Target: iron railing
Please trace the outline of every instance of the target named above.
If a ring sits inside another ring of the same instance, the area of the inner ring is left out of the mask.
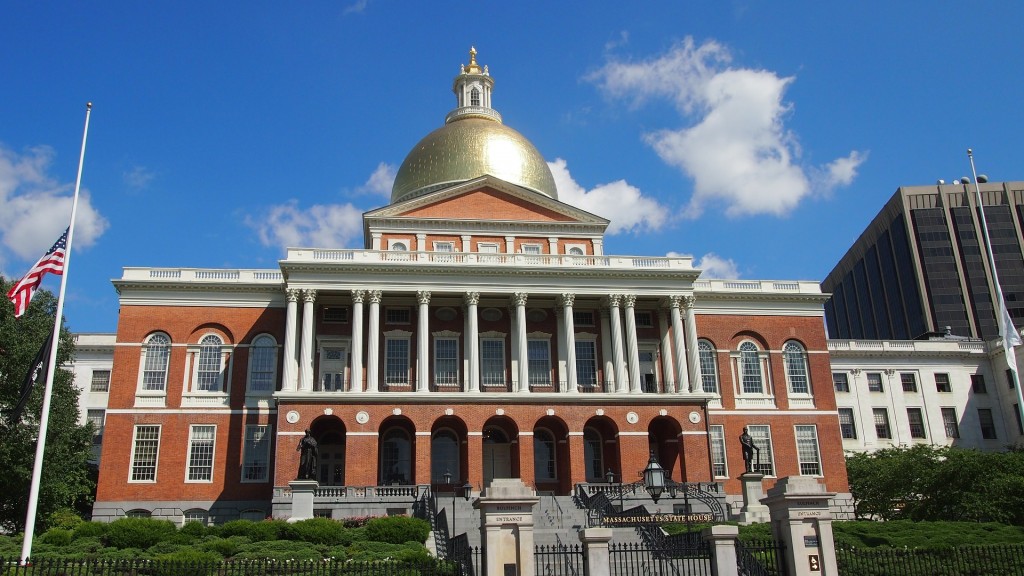
[[[582,576],[584,572],[584,551],[580,544],[565,545],[557,539],[559,545],[539,545],[535,547],[535,573],[539,576]]]
[[[17,559],[0,559],[0,571],[6,576],[130,576],[139,575],[172,576],[406,576],[413,574],[424,576],[474,576],[464,571],[460,564],[441,560],[418,562],[381,561],[303,560],[290,561],[264,560],[201,562],[142,560],[76,560],[43,558],[33,560],[21,567]]]
[[[736,540],[737,568],[741,576],[785,576],[786,572],[784,564],[784,544],[772,540],[754,541],[745,542]]]
[[[983,576],[1024,575],[1024,544],[1002,544],[982,546],[966,546],[951,548],[836,548],[839,574],[847,576],[945,576],[960,575]]]
[[[609,545],[610,572],[611,576],[679,576],[683,575],[696,576],[712,576],[712,551],[709,543],[701,543],[698,547],[680,549],[653,547],[647,544],[622,543]]]

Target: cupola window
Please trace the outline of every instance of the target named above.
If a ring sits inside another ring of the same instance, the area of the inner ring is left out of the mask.
[[[481,106],[480,99],[480,92],[478,88],[472,88],[470,95],[470,104],[473,106]]]

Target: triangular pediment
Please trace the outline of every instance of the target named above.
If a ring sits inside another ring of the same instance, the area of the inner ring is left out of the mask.
[[[365,220],[406,218],[420,220],[445,220],[550,223],[571,223],[588,225],[607,226],[608,220],[546,196],[491,176],[485,176],[368,212],[364,216]]]

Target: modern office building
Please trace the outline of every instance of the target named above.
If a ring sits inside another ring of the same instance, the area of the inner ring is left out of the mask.
[[[290,248],[274,270],[127,268],[115,283],[120,303],[95,516],[105,520],[127,515],[216,520],[286,515],[299,460],[297,445],[308,429],[319,445],[315,510],[333,516],[401,507],[402,486],[444,488],[469,484],[476,493],[494,478],[516,477],[545,494],[565,497],[587,482],[635,482],[652,453],[675,481],[720,482],[731,499],[739,498],[744,467],[737,439],[746,426],[761,452],[756,468],[767,476],[766,488],[785,475],[818,477],[830,492],[848,493],[823,317],[825,298],[817,282],[703,279],[690,258],[605,255],[606,219],[560,201],[548,164],[527,138],[505,125],[491,102],[493,79],[472,54],[454,82],[457,105],[439,128],[414,145],[397,173],[390,204],[364,214],[364,249]]]
[[[81,423],[91,422],[94,427],[92,462],[96,463],[100,460],[113,359],[115,335],[100,333],[79,333],[74,335],[75,341],[75,358],[71,368],[75,385],[79,391],[78,405],[80,414],[79,419]]]
[[[832,295],[826,305],[826,319],[830,339],[912,339],[949,330],[955,335],[992,340],[999,336],[995,310],[995,290],[983,241],[974,185],[958,183],[899,188],[823,282],[821,290]],[[1007,307],[1017,329],[1024,325],[1024,216],[1024,182],[981,183],[980,188],[998,274]]]

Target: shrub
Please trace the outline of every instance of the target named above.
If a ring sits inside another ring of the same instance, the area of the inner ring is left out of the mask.
[[[233,536],[228,538],[216,538],[205,541],[199,545],[199,549],[216,553],[223,557],[232,557],[252,542],[246,536]]]
[[[244,547],[239,553],[232,557],[232,560],[270,560],[283,562],[289,560],[298,561],[321,560],[324,556],[323,551],[315,545],[305,542],[278,540],[252,543]]]
[[[60,528],[72,530],[85,521],[74,510],[69,508],[60,508],[52,513],[47,520],[47,525],[51,528]]]
[[[109,527],[109,523],[99,522],[83,522],[74,527],[73,539],[98,537],[102,537],[106,532]]]
[[[286,539],[330,546],[344,543],[346,530],[340,522],[324,518],[314,518],[293,523],[287,524],[282,537]]]
[[[179,530],[179,535],[183,535],[188,537],[193,541],[200,541],[208,532],[207,527],[203,522],[197,521],[191,521],[184,524]]]
[[[257,522],[252,522],[246,535],[254,542],[278,540],[288,527],[288,523],[283,520],[265,520]]]
[[[219,527],[219,534],[222,538],[226,538],[234,536],[244,536],[248,537],[250,528],[253,522],[249,520],[234,520],[225,523]]]
[[[122,518],[110,524],[102,538],[106,545],[122,549],[131,548],[146,549],[163,540],[173,538],[176,532],[176,526],[169,521],[146,518]]]
[[[429,553],[423,545],[412,542],[401,544],[396,544],[374,541],[361,541],[354,544],[347,549],[353,561],[379,561],[383,560],[418,561],[429,558]]]
[[[170,553],[158,555],[153,559],[160,563],[155,565],[152,572],[153,576],[178,576],[186,572],[191,576],[204,576],[217,573],[220,567],[221,557],[215,553],[189,548],[183,548]]]
[[[368,540],[398,544],[412,541],[421,544],[425,542],[430,531],[430,524],[425,520],[416,518],[400,516],[374,518],[364,526]]]
[[[71,530],[60,528],[51,528],[40,536],[39,542],[54,546],[68,546],[72,541],[73,532]]]
[[[125,561],[138,561],[151,559],[149,554],[144,550],[136,548],[126,548],[107,547],[97,550],[96,557],[97,559],[114,561],[118,560]]]

